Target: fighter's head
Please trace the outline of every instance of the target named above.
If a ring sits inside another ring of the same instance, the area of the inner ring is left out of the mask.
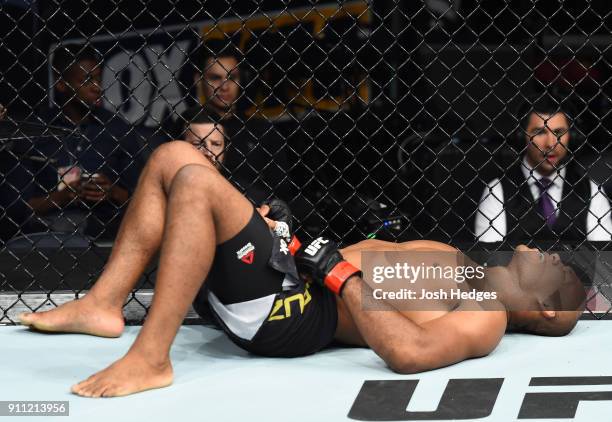
[[[507,267],[510,282],[505,294],[505,304],[510,310],[510,317],[509,328],[513,330],[529,332],[534,334],[552,336],[559,336],[567,334],[573,329],[585,306],[586,296],[584,285],[570,265],[565,265],[557,254],[552,255],[521,245],[516,248],[512,259]]]

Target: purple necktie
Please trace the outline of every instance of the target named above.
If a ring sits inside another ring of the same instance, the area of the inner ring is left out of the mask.
[[[555,207],[549,194],[548,193],[549,188],[552,183],[550,179],[543,177],[538,181],[536,183],[540,191],[540,196],[538,202],[538,211],[546,220],[548,227],[552,227],[555,223],[557,218],[555,211]]]

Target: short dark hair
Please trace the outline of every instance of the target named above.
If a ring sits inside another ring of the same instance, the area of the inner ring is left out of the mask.
[[[243,55],[239,48],[234,45],[230,40],[216,40],[208,40],[197,48],[196,53],[197,61],[201,70],[205,69],[209,59],[216,59],[226,57],[233,57],[239,65],[243,59]]]
[[[58,45],[56,49],[53,52],[52,68],[56,79],[64,78],[73,66],[83,61],[90,60],[100,64],[102,61],[101,55],[92,47],[88,45],[78,44],[67,44],[65,45]]]
[[[188,129],[191,124],[212,124],[216,126],[222,126],[220,117],[217,113],[202,106],[198,105],[188,109],[179,116],[177,121],[177,125],[180,129],[178,135],[178,139],[183,139]]]
[[[518,110],[517,117],[520,123],[519,130],[526,131],[531,114],[534,113],[541,115],[554,115],[558,113],[564,114],[570,126],[572,125],[575,116],[573,104],[569,96],[548,92],[536,94],[532,94],[526,97]]]

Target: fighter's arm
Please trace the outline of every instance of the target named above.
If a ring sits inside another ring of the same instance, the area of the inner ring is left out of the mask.
[[[486,355],[494,349],[505,332],[506,322],[506,313],[501,311],[485,311],[473,309],[458,309],[434,320],[418,325],[391,307],[381,310],[381,301],[376,301],[375,307],[369,308],[375,310],[367,311],[368,305],[366,301],[373,300],[370,288],[358,277],[353,277],[346,282],[341,296],[365,341],[394,371],[407,374],[429,370],[449,365],[467,359]]]

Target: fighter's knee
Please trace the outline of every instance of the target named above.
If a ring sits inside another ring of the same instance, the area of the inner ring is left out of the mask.
[[[203,156],[199,150],[189,143],[181,141],[172,141],[160,145],[152,154],[147,164],[146,173],[152,173],[161,175],[165,188],[169,188],[178,170],[187,165],[192,164],[196,164],[214,170],[214,166]]]
[[[203,157],[202,153],[195,147],[188,142],[180,141],[170,141],[162,144],[156,148],[151,155],[149,162],[155,165],[160,164],[164,165],[170,163],[175,162],[179,163],[184,162],[192,162],[200,164],[204,166],[212,167],[211,163]]]
[[[198,186],[197,190],[201,192],[207,190],[215,185],[216,180],[221,176],[214,170],[203,165],[197,164],[186,164],[177,171],[173,181],[173,186],[185,184],[191,186]]]
[[[194,146],[189,143],[182,141],[171,141],[162,144],[155,149],[151,155],[150,160],[155,162],[158,161],[166,161],[172,157],[181,156],[198,155],[201,153]]]

